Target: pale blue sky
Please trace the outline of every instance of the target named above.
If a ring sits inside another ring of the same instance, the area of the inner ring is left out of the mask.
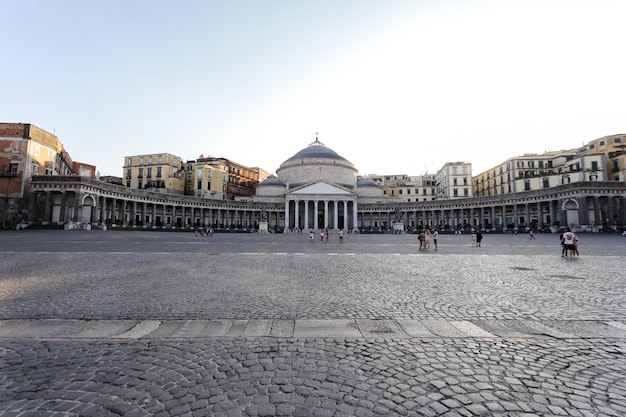
[[[446,161],[469,161],[475,175],[513,156],[575,147],[608,134],[626,133],[626,60],[623,26],[626,2],[619,0],[422,1],[382,0],[288,1],[0,0],[2,15],[0,34],[2,93],[0,103],[0,121],[31,123],[57,134],[74,160],[96,165],[102,175],[122,175],[123,156],[167,152],[188,159],[212,155],[275,172],[282,162],[313,141],[318,131],[320,141],[352,162],[361,174],[421,174],[438,170]]]

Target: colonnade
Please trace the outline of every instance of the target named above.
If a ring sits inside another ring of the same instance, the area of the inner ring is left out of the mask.
[[[75,223],[107,226],[169,228],[212,227],[218,229],[258,229],[260,221],[267,221],[269,230],[278,232],[299,229],[358,229],[362,231],[375,231],[398,230],[394,225],[402,224],[403,230],[410,231],[428,227],[443,230],[471,229],[492,230],[505,230],[577,225],[596,228],[626,225],[626,187],[623,183],[609,182],[572,183],[540,191],[517,193],[511,195],[409,203],[392,201],[358,202],[356,195],[338,196],[321,195],[287,196],[284,202],[265,202],[222,200],[210,200],[188,196],[175,196],[130,189],[80,177],[38,176],[31,182],[28,194],[28,221],[54,224]]]
[[[406,229],[410,231],[428,228],[437,228],[441,230],[463,230],[467,229],[496,230],[508,230],[543,229],[550,226],[583,225],[592,227],[621,225],[626,224],[626,197],[618,195],[614,196],[603,196],[565,197],[544,200],[512,202],[499,204],[485,202],[480,205],[460,203],[454,207],[444,203],[440,206],[418,207],[381,207],[377,205],[362,207],[357,222],[361,228],[376,230],[389,229],[397,222],[403,222]]]
[[[342,229],[352,229],[358,226],[357,218],[358,206],[356,200],[320,199],[288,200],[285,203],[285,226],[287,230],[318,229],[325,229],[327,228],[335,230]]]

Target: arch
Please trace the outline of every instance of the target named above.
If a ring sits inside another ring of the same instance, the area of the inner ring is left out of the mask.
[[[94,209],[96,205],[95,199],[90,195],[85,195],[82,199],[81,203],[82,209],[80,212],[81,214],[79,221],[83,223],[91,223],[92,215]]]

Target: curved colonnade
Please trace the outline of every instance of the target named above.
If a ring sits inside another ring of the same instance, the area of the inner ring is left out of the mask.
[[[486,231],[518,230],[522,231],[529,227],[541,230],[553,226],[572,226],[580,231],[597,231],[626,224],[626,184],[617,182],[587,182],[573,183],[542,190],[498,196],[422,202],[402,202],[390,200],[358,203],[356,197],[329,201],[325,195],[310,195],[306,201],[261,202],[230,200],[209,200],[190,196],[166,194],[144,190],[137,190],[78,176],[34,176],[27,189],[29,222],[40,224],[64,224],[68,228],[78,229],[121,227],[156,229],[189,229],[197,227],[212,227],[217,230],[257,230],[261,221],[266,221],[271,232],[289,232],[299,229],[357,229],[362,232],[386,231],[398,225],[408,232],[427,227],[450,230],[478,228]]]

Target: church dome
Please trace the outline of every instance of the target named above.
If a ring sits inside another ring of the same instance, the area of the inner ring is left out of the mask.
[[[271,175],[263,181],[257,185],[257,189],[258,187],[269,186],[277,186],[284,187],[285,185],[284,183],[275,176]]]
[[[344,187],[352,189],[356,184],[356,177],[357,171],[354,165],[333,150],[327,147],[316,138],[309,146],[301,150],[285,161],[281,165],[277,172],[278,179],[282,181],[290,189],[306,184],[318,182],[340,185]]]
[[[358,179],[356,186],[357,184],[357,187],[374,187],[379,188],[379,186],[376,182],[369,178]]]
[[[360,197],[367,197],[378,198],[382,197],[382,188],[373,180],[369,178],[362,178],[357,181],[356,186],[357,190],[357,195]]]
[[[348,162],[347,160],[338,154],[333,150],[329,148],[324,145],[316,138],[315,142],[311,143],[308,147],[303,149],[298,152],[293,156],[285,161],[283,164],[292,161],[298,161],[304,159],[313,158],[317,159],[322,158],[334,159]]]

